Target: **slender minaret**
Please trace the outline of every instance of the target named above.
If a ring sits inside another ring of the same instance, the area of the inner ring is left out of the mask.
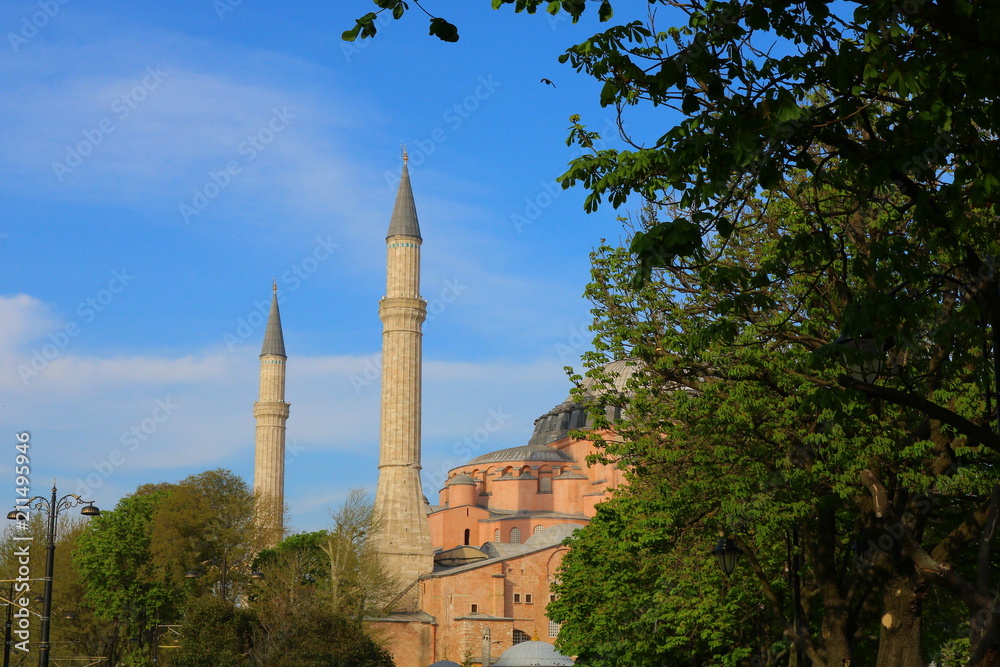
[[[380,302],[379,315],[383,325],[380,455],[376,505],[382,525],[378,548],[391,575],[403,586],[408,586],[420,576],[433,570],[433,553],[420,479],[421,461],[421,326],[426,316],[426,303],[420,296],[419,283],[421,238],[404,152],[401,179],[387,237],[387,292]]]
[[[254,416],[256,420],[256,433],[254,483],[254,491],[258,501],[258,512],[266,542],[272,546],[283,538],[284,488],[285,425],[289,413],[289,404],[285,402],[285,365],[286,359],[275,283],[273,287],[273,295],[260,358],[260,378],[259,399],[254,406]]]

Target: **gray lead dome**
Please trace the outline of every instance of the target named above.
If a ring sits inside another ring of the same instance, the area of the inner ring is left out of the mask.
[[[528,445],[499,450],[482,455],[470,461],[468,465],[512,461],[569,461],[573,460],[568,454],[545,445],[532,445]]]

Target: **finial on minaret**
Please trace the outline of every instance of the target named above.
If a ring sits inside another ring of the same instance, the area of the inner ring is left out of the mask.
[[[272,278],[272,284],[273,292],[276,293],[277,289],[276,279]]]
[[[402,157],[404,165],[406,165],[408,161],[408,153],[405,144],[401,143]]]

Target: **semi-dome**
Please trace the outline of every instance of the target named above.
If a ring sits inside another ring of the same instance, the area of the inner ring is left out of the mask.
[[[464,473],[462,473],[455,476],[448,480],[447,485],[450,486],[463,484],[470,485],[476,485],[476,481],[469,475]]]
[[[573,461],[572,457],[562,451],[540,444],[530,444],[522,446],[499,450],[482,455],[471,460],[468,465],[488,463],[525,461],[553,461],[560,462]]]
[[[553,645],[546,642],[533,640],[519,643],[507,650],[493,663],[493,667],[559,667],[570,666],[574,664],[572,659],[558,653]]]

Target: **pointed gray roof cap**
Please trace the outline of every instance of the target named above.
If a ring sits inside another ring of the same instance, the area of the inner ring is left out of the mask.
[[[404,154],[404,162],[400,182],[387,236],[387,238],[397,235],[403,235],[421,238],[416,210],[409,178],[406,158]]]
[[[268,321],[267,323],[261,355],[274,355],[286,357],[276,290],[276,283],[273,288],[273,294]]]

